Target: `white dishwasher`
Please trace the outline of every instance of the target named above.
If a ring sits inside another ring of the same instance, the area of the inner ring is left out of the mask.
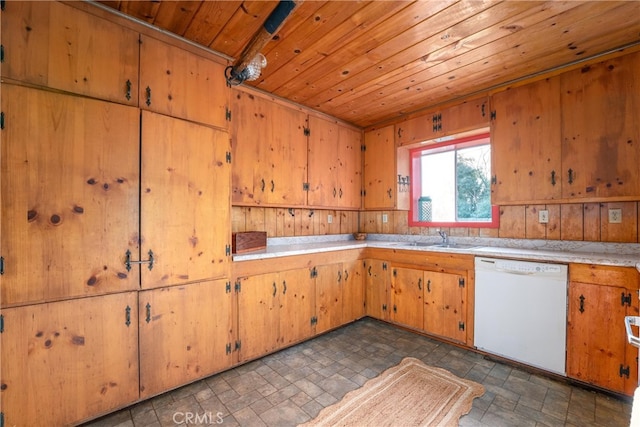
[[[567,318],[567,266],[563,265],[480,257],[475,257],[475,289],[474,344],[480,350],[562,375],[566,375],[565,361]]]

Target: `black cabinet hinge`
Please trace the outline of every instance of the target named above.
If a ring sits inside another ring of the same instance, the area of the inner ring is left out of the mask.
[[[310,184],[308,183],[303,183],[303,191],[309,191],[310,187]]]
[[[5,262],[4,261],[4,257],[0,257],[0,275],[3,275],[4,273]]]
[[[225,244],[225,254],[226,256],[230,256],[231,254],[231,245],[227,244],[226,246]]]
[[[496,118],[496,111],[494,110],[492,111],[491,111],[490,115],[490,119],[493,120],[497,119]]]
[[[393,272],[393,277],[397,277],[397,269],[394,269]]]
[[[312,278],[316,278],[318,275],[317,269],[318,268],[314,267],[310,270],[310,277]]]
[[[232,350],[231,349],[231,344],[229,343],[227,343],[225,347],[225,354],[231,354]]]
[[[225,154],[226,159],[226,163],[227,163],[231,164],[232,160],[232,156],[231,152],[226,152],[226,156]]]
[[[0,45],[0,63],[4,63],[5,51],[4,46],[2,45]]]
[[[360,193],[362,197],[365,197],[366,195],[366,190],[364,189],[362,189]]]
[[[232,114],[230,109],[227,107],[225,107],[225,119],[230,122],[232,118]]]
[[[311,134],[310,128],[304,127],[303,130],[304,128],[303,132],[305,136],[310,136],[310,132]]]
[[[621,363],[620,365],[619,372],[619,376],[622,377],[624,376],[625,377],[628,379],[630,376],[630,367],[628,364],[625,368]]]
[[[4,316],[2,315],[0,315],[0,333],[3,333],[4,331]]]
[[[0,129],[4,130],[3,129],[5,128],[5,116],[4,112],[0,112]]]
[[[239,292],[241,292],[241,283],[240,281],[236,281],[234,287],[236,293]]]
[[[366,146],[367,145],[363,144],[361,146],[361,151],[364,152],[366,151]]]
[[[382,305],[382,310],[385,311],[387,310],[387,305],[385,304]]]
[[[6,2],[5,0],[1,0],[0,3],[0,10],[4,11],[6,7]]]
[[[628,293],[626,296],[624,292],[622,292],[621,295],[621,305],[624,306],[625,304],[630,307],[631,305],[631,293]]]
[[[460,320],[458,327],[459,330],[464,331],[465,329],[465,323],[461,321]]]
[[[491,178],[491,184],[493,185],[497,184],[497,176],[495,175],[494,174]]]
[[[460,277],[459,280],[459,287],[465,287],[465,279],[462,277]]]
[[[239,351],[241,348],[241,340],[239,340],[235,342],[235,351]]]
[[[313,326],[317,324],[318,322],[318,318],[316,316],[312,316],[310,319],[310,325]]]
[[[386,262],[383,262],[382,264],[382,268],[383,270],[387,270],[388,266]]]
[[[231,282],[229,281],[227,281],[225,287],[225,293],[231,293]]]

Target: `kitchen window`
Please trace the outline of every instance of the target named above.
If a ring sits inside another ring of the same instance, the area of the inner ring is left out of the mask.
[[[469,227],[497,228],[499,216],[498,207],[491,204],[491,149],[489,133],[478,135],[462,138],[452,138],[447,141],[437,140],[430,144],[413,149],[410,153],[411,165],[411,203],[409,215],[410,226]]]

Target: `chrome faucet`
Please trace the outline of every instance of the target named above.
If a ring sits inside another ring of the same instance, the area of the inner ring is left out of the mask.
[[[442,244],[446,244],[445,245],[449,244],[449,238],[448,234],[444,231],[438,231],[439,234],[442,238]]]

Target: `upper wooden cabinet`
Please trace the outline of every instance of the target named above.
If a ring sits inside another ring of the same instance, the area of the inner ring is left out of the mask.
[[[139,45],[138,33],[57,2],[4,2],[1,17],[3,50],[2,77],[116,102],[121,104],[138,105],[138,67]]]
[[[309,124],[308,155],[308,193],[307,204],[313,207],[360,208],[360,204],[362,186],[361,161],[361,132],[338,122],[311,115],[308,120]]]
[[[562,127],[562,192],[564,198],[608,198],[632,196],[636,198],[640,195],[640,175],[637,168],[640,163],[640,122],[637,115],[640,110],[640,53],[634,53],[574,70],[561,75],[561,100],[563,108]]]
[[[260,96],[234,89],[232,97],[232,112],[231,129],[233,153],[232,200],[234,204],[248,205],[302,206],[306,205],[306,192],[304,188],[307,178],[307,139],[305,132],[307,117],[305,113],[299,110],[287,107]]]
[[[492,187],[492,204],[503,204],[541,200],[554,200],[562,197],[561,147],[560,143],[561,135],[560,77],[552,78],[500,92],[492,96],[492,109],[496,113],[491,127],[492,171],[495,178]]]
[[[489,126],[489,116],[488,101],[486,97],[470,100],[457,105],[444,109],[426,113],[418,117],[412,118],[400,123],[395,126],[396,137],[395,141],[399,146],[418,143],[431,140],[437,138]]]
[[[364,137],[364,160],[363,164],[364,190],[364,202],[363,204],[365,209],[383,209],[387,208],[392,209],[396,207],[397,194],[396,193],[397,183],[396,164],[396,148],[394,140],[394,126],[388,126],[380,129],[376,129],[365,132]]]
[[[640,78],[637,71],[640,66],[640,53],[634,53],[564,73],[558,76],[495,94],[492,98],[492,108],[496,116],[492,121],[492,148],[493,166],[492,203],[497,204],[508,204],[546,202],[550,200],[577,201],[636,200],[640,192],[640,176],[637,172],[640,159],[640,122],[635,119],[640,108]]]
[[[23,87],[2,84],[2,109],[5,119],[2,141],[1,163],[2,217],[0,237],[4,260],[1,293],[3,306],[138,289],[139,281],[138,269],[126,270],[124,262],[126,251],[138,252],[139,182],[139,111],[132,107]]]
[[[229,100],[229,93],[224,74],[226,65],[197,55],[149,37],[142,35],[140,49],[140,107],[146,109],[175,117],[223,128],[228,127],[227,112]]]
[[[230,215],[230,150],[229,137],[226,131],[150,112],[144,111],[142,116],[141,241],[141,251],[131,256],[149,262],[142,265],[142,288],[159,287],[225,277],[229,275],[231,250]]]

